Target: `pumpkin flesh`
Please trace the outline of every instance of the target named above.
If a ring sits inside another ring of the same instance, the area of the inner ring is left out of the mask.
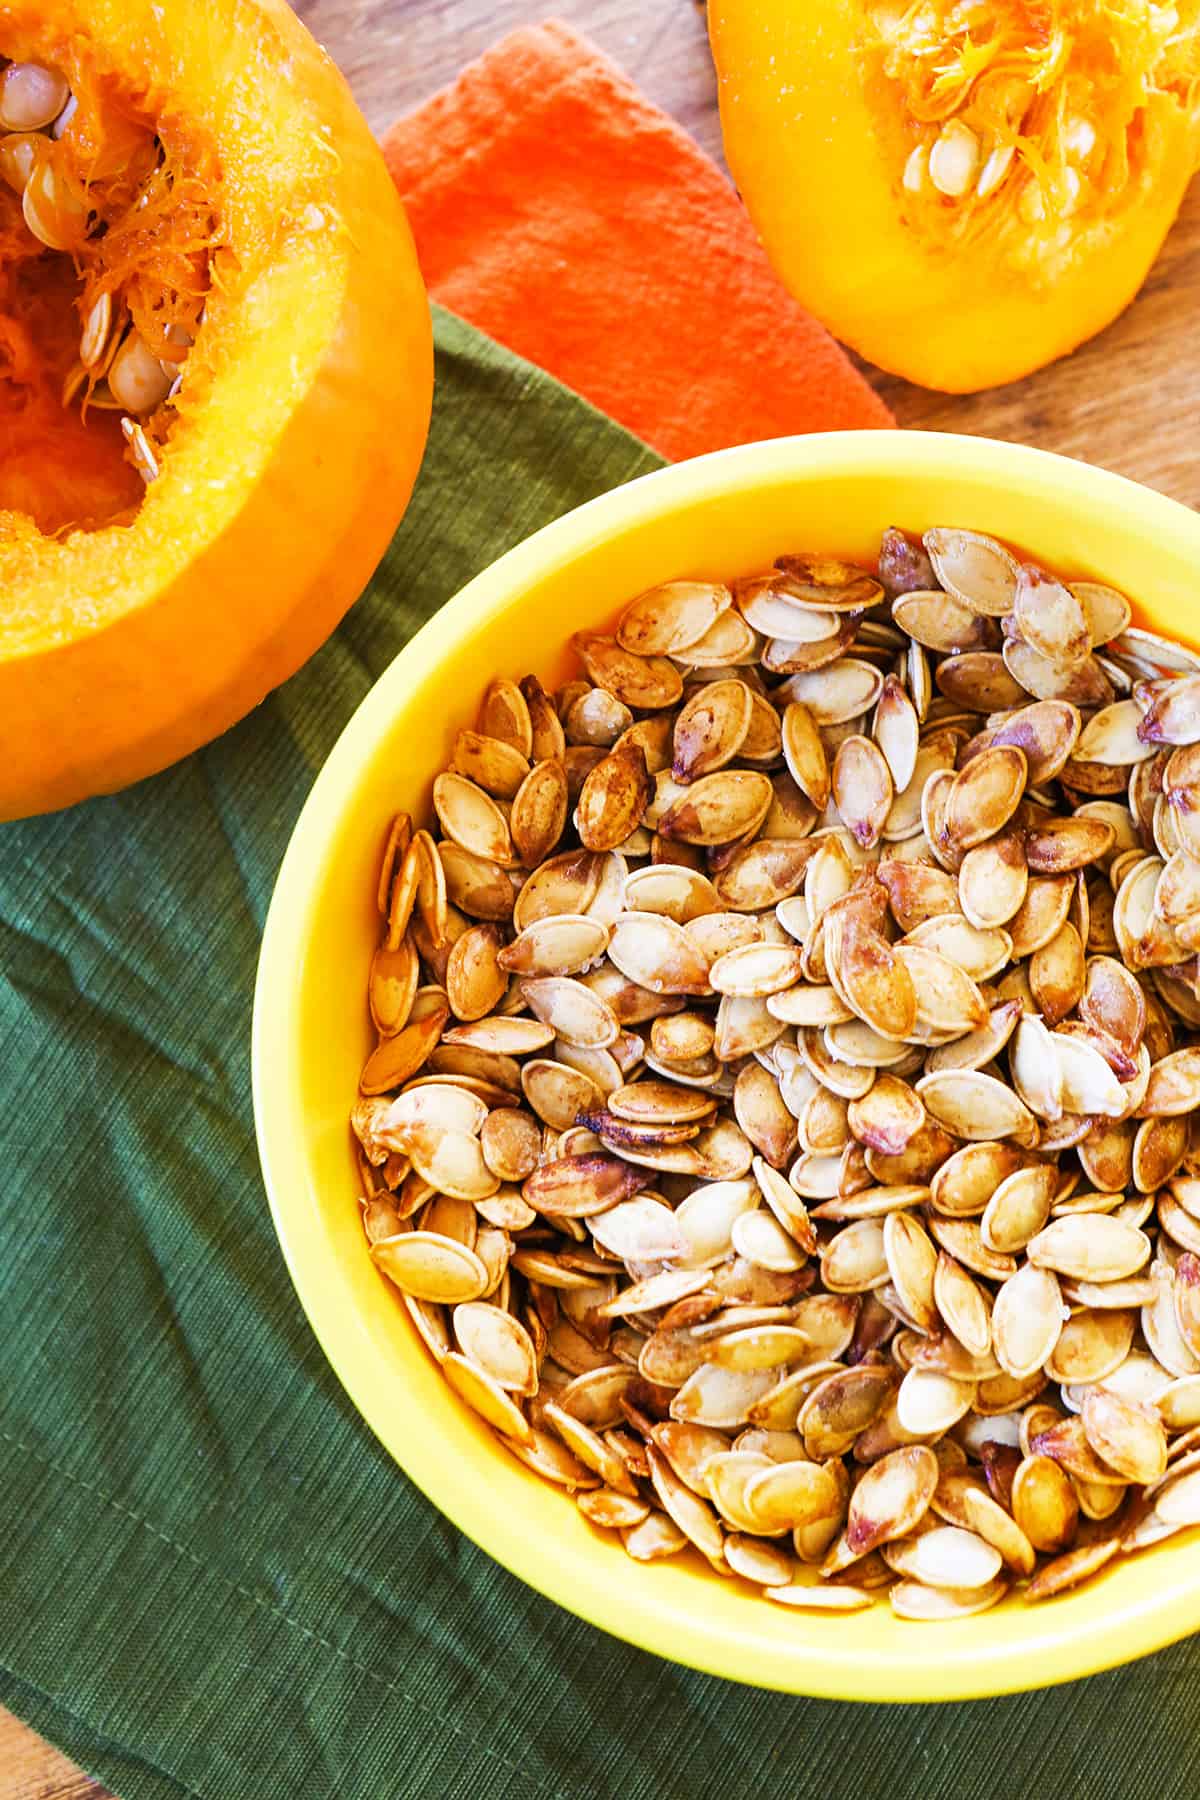
[[[1137,291],[1177,211],[1200,146],[1200,3],[1161,7],[1144,0],[822,0],[710,0],[709,13],[727,158],[765,245],[787,285],[835,334],[880,366],[931,387],[965,392],[1017,378],[1073,348],[1112,320]]]
[[[18,195],[0,190],[0,710],[6,726],[0,817],[19,816],[122,785],[168,763],[234,722],[316,649],[363,586],[403,510],[423,450],[433,376],[428,308],[402,210],[381,158],[338,73],[281,0],[23,0],[0,7],[0,53],[61,70],[79,96],[77,179],[108,228],[69,255],[28,246]],[[116,413],[62,400],[63,379],[78,355],[80,328],[99,292],[115,283],[153,352],[182,358],[179,390],[143,422],[159,471],[147,487],[131,462]],[[139,229],[157,202],[121,211],[121,187],[151,129],[171,177],[150,229]],[[12,341],[25,344],[24,381],[13,380]],[[116,142],[116,174],[94,176]]]

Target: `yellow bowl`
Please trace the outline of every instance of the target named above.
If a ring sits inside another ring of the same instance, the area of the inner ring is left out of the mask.
[[[655,473],[599,498],[539,532],[478,576],[419,633],[376,684],[343,732],[303,809],[281,869],[265,932],[255,1002],[253,1072],[259,1148],[276,1225],[299,1297],[334,1369],[368,1424],[406,1472],[458,1527],[520,1578],[592,1623],[659,1654],[734,1680],[814,1695],[887,1701],[960,1699],[1064,1681],[1146,1653],[1200,1627],[1200,1538],[1179,1538],[1112,1568],[1087,1587],[1035,1608],[1013,1598],[989,1613],[942,1625],[897,1621],[885,1603],[851,1616],[808,1614],[772,1605],[737,1580],[720,1580],[691,1558],[640,1566],[627,1559],[617,1539],[592,1530],[567,1497],[520,1466],[446,1386],[415,1334],[396,1293],[368,1261],[361,1232],[346,1120],[368,1041],[363,988],[379,925],[372,898],[385,823],[398,806],[427,817],[430,783],[494,672],[561,674],[563,641],[571,630],[611,619],[622,600],[665,578],[746,573],[787,549],[823,549],[871,559],[885,525],[966,524],[1027,546],[1055,570],[1106,580],[1139,601],[1142,621],[1196,635],[1200,519],[1179,505],[1116,476],[1042,452],[975,438],[892,432],[829,434],[729,450]]]

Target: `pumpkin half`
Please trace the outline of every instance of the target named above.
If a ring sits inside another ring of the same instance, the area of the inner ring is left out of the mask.
[[[1200,0],[1158,5],[1148,0],[711,0],[708,8],[727,160],[770,256],[787,285],[835,334],[879,366],[936,389],[969,391],[1015,379],[1067,352],[1111,321],[1137,292],[1178,209],[1200,144]]]
[[[0,13],[0,273],[0,818],[28,815],[116,788],[162,767],[227,728],[312,654],[361,590],[404,510],[424,447],[433,385],[429,311],[403,211],[379,153],[338,72],[282,0],[14,0]]]

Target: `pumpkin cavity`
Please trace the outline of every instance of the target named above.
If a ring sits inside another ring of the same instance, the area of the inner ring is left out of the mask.
[[[929,246],[985,248],[1032,280],[1050,281],[1079,253],[1081,236],[1138,202],[1154,176],[1166,116],[1182,114],[1196,129],[1200,44],[1197,0],[1180,0],[1179,7],[1135,0],[882,0],[866,9],[864,48],[869,85],[881,102],[872,112],[892,165],[905,221]]]
[[[202,326],[221,229],[221,178],[214,153],[189,121],[135,93],[116,71],[101,66],[98,46],[74,36],[60,47],[7,43],[0,67],[0,538],[56,535],[131,522],[148,483],[157,477],[175,425],[190,353]]]

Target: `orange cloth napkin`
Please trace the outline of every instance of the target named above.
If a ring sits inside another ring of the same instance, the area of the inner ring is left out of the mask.
[[[790,298],[773,272],[731,184],[682,128],[650,103],[610,60],[559,21],[514,32],[463,72],[458,80],[393,127],[383,146],[408,211],[428,288],[436,300],[562,381],[672,460],[741,442],[824,429],[894,424],[893,417],[828,334]]]

